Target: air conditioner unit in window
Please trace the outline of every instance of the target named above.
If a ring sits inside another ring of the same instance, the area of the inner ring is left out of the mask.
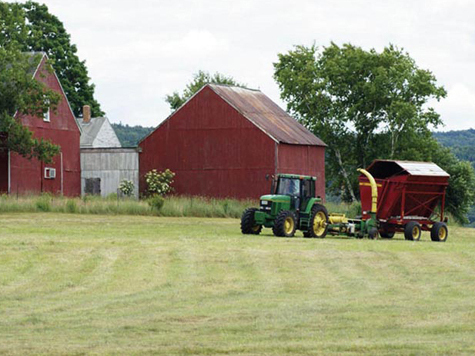
[[[44,174],[45,179],[52,179],[56,178],[56,169],[54,168],[45,168],[45,176]]]

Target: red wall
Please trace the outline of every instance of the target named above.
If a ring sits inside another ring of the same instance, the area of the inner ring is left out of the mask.
[[[142,151],[140,155],[140,189],[143,194],[146,186],[143,177],[145,173],[153,169],[162,171],[168,168],[176,173],[174,187],[177,194],[216,197],[251,198],[255,199],[264,194],[269,194],[271,185],[270,177],[278,172],[314,175],[318,177],[317,188],[318,194],[324,197],[324,147],[279,145],[210,89],[206,87],[160,126],[140,144]],[[278,163],[275,155],[278,149],[279,155]],[[268,174],[269,180],[265,179]]]
[[[29,160],[11,152],[10,162],[11,180],[11,194],[18,194],[48,192],[56,194],[61,193],[61,178],[63,178],[63,195],[72,196],[80,195],[80,132],[59,82],[54,73],[49,73],[45,68],[45,59],[44,57],[35,78],[39,81],[43,82],[51,89],[61,94],[61,99],[56,111],[50,110],[50,122],[46,122],[41,118],[29,116],[20,116],[21,123],[33,131],[35,137],[47,139],[60,146],[63,158],[63,166],[61,170],[61,155],[56,155],[51,164],[44,164],[35,159]],[[56,168],[56,179],[44,179],[44,167]]]
[[[209,88],[205,88],[164,123],[140,144],[141,149],[140,160],[141,193],[145,188],[143,175],[154,168],[160,171],[168,168],[176,173],[174,186],[176,193],[184,195],[196,195],[212,197],[256,198],[270,192],[270,179],[266,181],[266,175],[275,175],[275,142],[240,114]]]
[[[317,177],[316,186],[316,195],[321,197],[325,202],[325,147],[319,146],[305,146],[299,145],[279,144],[278,149],[278,172],[282,173],[299,174],[313,176]]]

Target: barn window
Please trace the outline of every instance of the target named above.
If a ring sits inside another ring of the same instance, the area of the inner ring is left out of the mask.
[[[85,194],[94,195],[101,195],[101,179],[99,178],[86,178],[85,181],[85,188],[84,190]]]
[[[56,170],[55,168],[51,168],[47,167],[44,171],[44,178],[47,179],[52,179],[56,178]]]
[[[48,108],[46,112],[43,115],[43,120],[46,122],[50,122],[50,108]]]

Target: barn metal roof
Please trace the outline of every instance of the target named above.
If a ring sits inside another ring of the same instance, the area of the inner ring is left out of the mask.
[[[214,84],[207,84],[211,89],[244,116],[276,141],[280,143],[303,145],[325,146],[327,145],[282,109],[261,91],[238,87]]]
[[[450,175],[434,163],[430,162],[403,161],[394,160],[376,160],[367,168],[370,172],[378,168],[377,166],[380,166],[390,164],[395,164],[400,167],[401,171],[396,174],[407,173],[414,176],[428,176],[449,177]],[[379,167],[380,170],[383,167]]]

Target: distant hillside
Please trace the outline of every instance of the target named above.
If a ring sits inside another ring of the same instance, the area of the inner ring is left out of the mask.
[[[443,145],[451,148],[454,153],[459,159],[463,160],[470,161],[475,169],[475,129],[468,129],[470,130],[465,130],[442,132],[437,132],[433,133],[434,137]]]
[[[457,158],[471,162],[472,166],[475,168],[475,129],[468,129],[470,130],[465,130],[442,132],[434,132],[433,135],[443,146],[450,147],[453,152]],[[468,214],[468,218],[471,223],[467,226],[475,227],[475,205]]]
[[[120,123],[119,124],[111,123],[121,143],[122,147],[136,147],[139,141],[151,132],[155,127],[144,127],[139,125],[135,126],[124,125]]]

